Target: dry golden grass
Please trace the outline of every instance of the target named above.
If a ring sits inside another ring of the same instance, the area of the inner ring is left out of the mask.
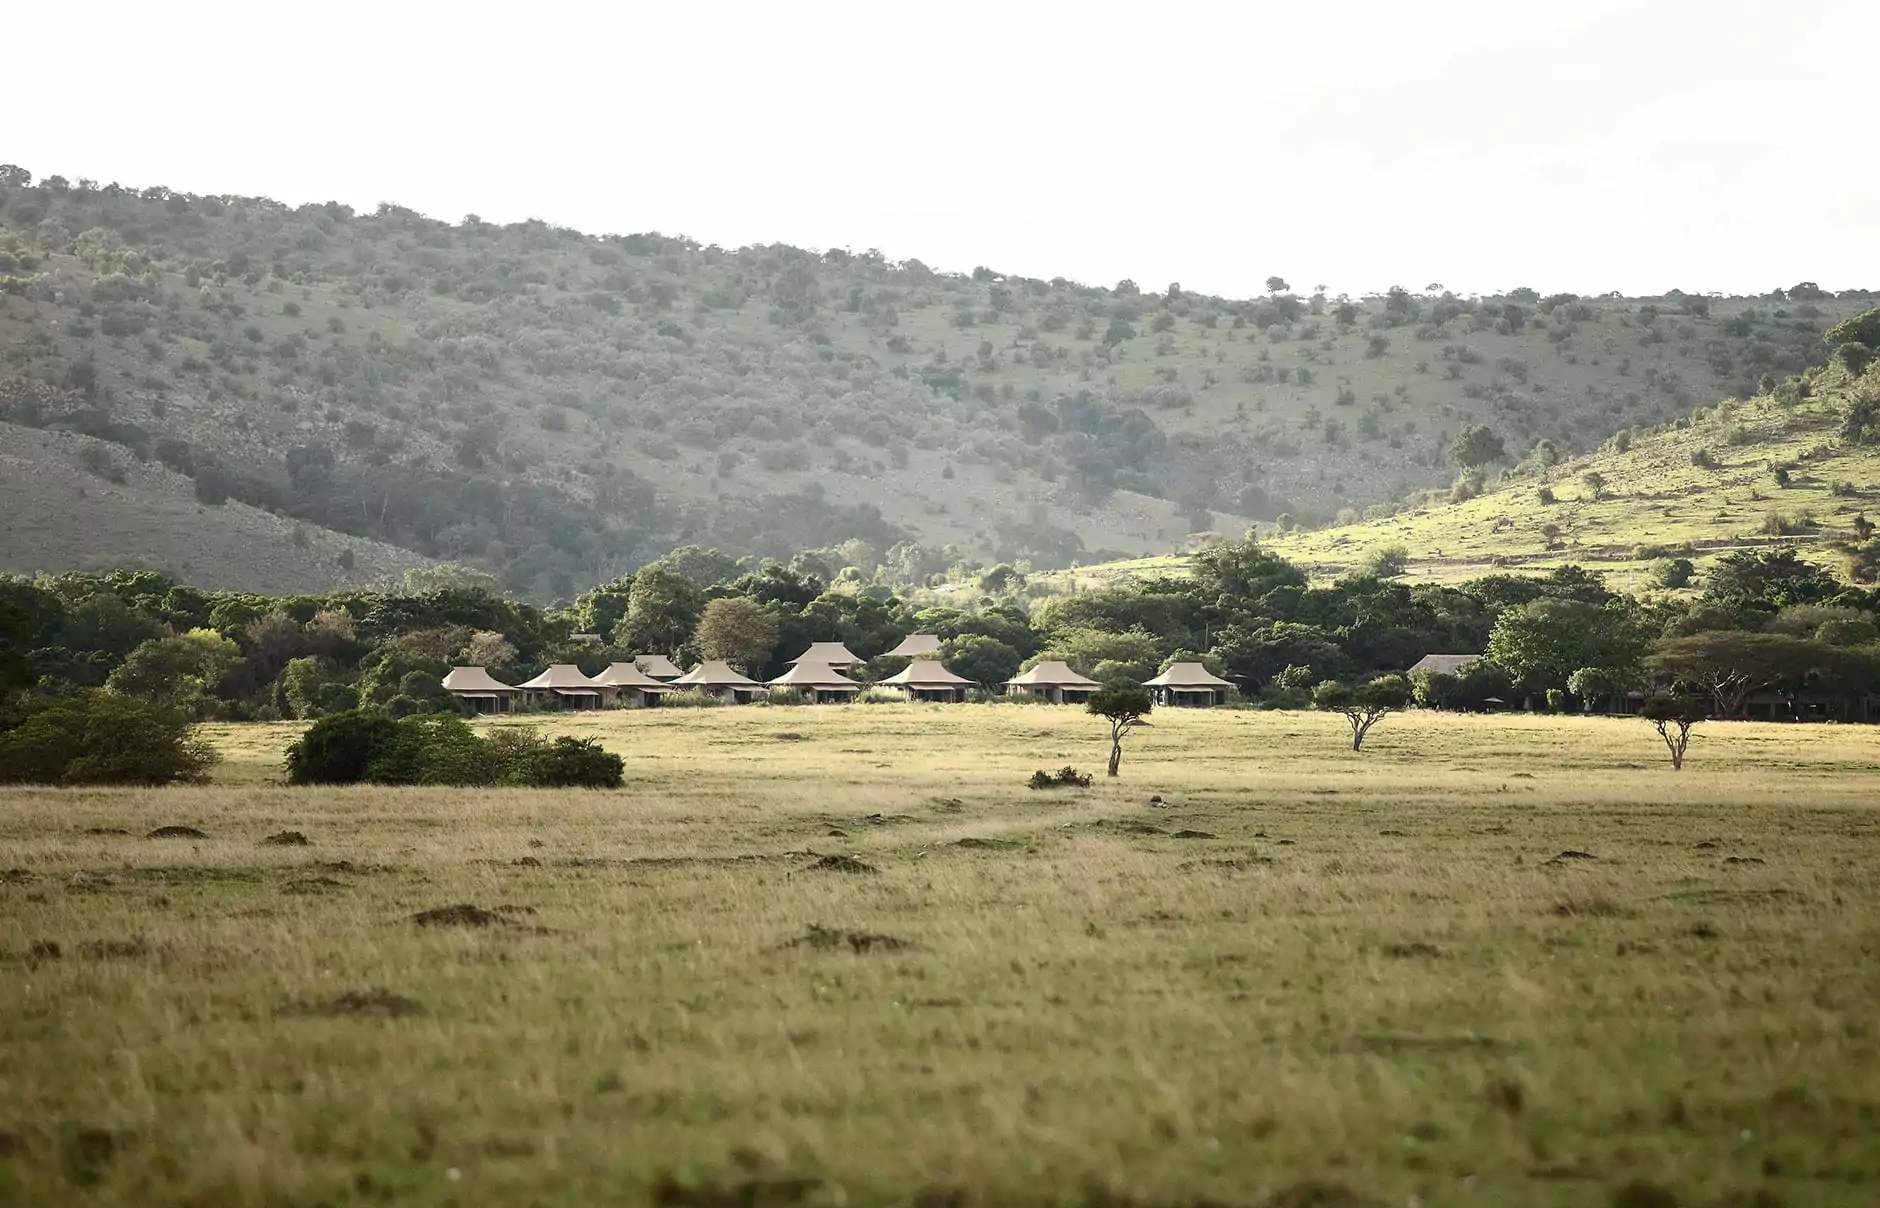
[[[189,791],[6,791],[0,808],[0,1204],[1002,1204],[1851,1205],[1880,1199],[1880,821],[1874,731],[1850,727],[1702,726],[1685,773],[1672,774],[1650,728],[1633,720],[1395,716],[1354,756],[1335,716],[1161,711],[1127,751],[1121,780],[1078,792],[1026,792],[1033,768],[1102,764],[1103,727],[1075,710],[1030,706],[855,706],[627,713],[561,720],[556,730],[597,733],[629,761],[624,793],[292,788],[269,784],[291,726],[222,729],[223,784]],[[413,913],[463,902],[495,912],[487,927],[418,927]],[[142,838],[161,824],[199,827],[202,840]],[[284,828],[305,832],[309,847],[262,845]],[[875,871],[817,868],[839,853]]]

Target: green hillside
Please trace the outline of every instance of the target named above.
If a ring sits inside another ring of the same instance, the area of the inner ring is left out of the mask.
[[[685,541],[768,555],[844,544],[845,562],[887,558],[917,577],[963,559],[1028,558],[1043,566],[1170,549],[1198,530],[1236,531],[1283,513],[1318,521],[1448,481],[1444,446],[1465,425],[1488,423],[1520,450],[1544,438],[1568,453],[1823,360],[1822,327],[1871,303],[1801,285],[1763,299],[1542,297],[1456,298],[1437,287],[1350,300],[1288,290],[1249,300],[1007,277],[989,268],[955,276],[878,254],[768,246],[729,250],[662,235],[591,236],[541,223],[441,222],[387,204],[376,212],[64,181],[0,167],[0,390],[0,424],[85,432],[190,478],[211,529],[234,498],[324,532],[495,569],[515,591],[560,597]],[[104,554],[76,524],[60,538],[74,565]],[[150,558],[174,566],[188,550],[153,545]]]
[[[1659,427],[1628,432],[1594,453],[1546,464],[1533,456],[1507,469],[1478,495],[1458,501],[1455,490],[1429,492],[1387,517],[1270,537],[1270,548],[1324,578],[1382,563],[1420,580],[1463,580],[1503,567],[1547,568],[1572,563],[1606,571],[1614,588],[1645,591],[1680,577],[1667,563],[1687,558],[1699,574],[1707,561],[1738,548],[1787,546],[1855,581],[1873,581],[1873,554],[1865,520],[1880,520],[1880,443],[1880,431],[1848,422],[1857,405],[1880,409],[1880,362],[1857,375],[1840,360],[1747,400],[1724,400]],[[1157,573],[1182,573],[1186,558],[1169,556],[1088,566],[1043,580],[1059,589]]]

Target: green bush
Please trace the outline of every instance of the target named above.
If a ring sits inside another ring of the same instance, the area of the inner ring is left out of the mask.
[[[397,722],[391,717],[375,710],[355,709],[330,714],[317,720],[286,752],[287,780],[292,784],[350,784],[366,780],[367,770],[382,748],[390,744],[397,732]]]
[[[349,784],[562,787],[620,787],[624,765],[620,757],[602,749],[595,741],[561,737],[550,742],[526,727],[502,726],[481,738],[463,718],[449,714],[424,714],[395,719],[376,710],[353,710],[319,718],[287,753],[287,771],[290,784]]]
[[[620,788],[623,782],[623,761],[620,756],[604,750],[596,740],[561,736],[548,744],[525,754],[501,773],[500,784],[545,788]]]
[[[0,783],[87,785],[127,784],[152,786],[201,782],[220,756],[197,735],[187,713],[111,692],[96,691],[72,696],[27,698],[9,714],[0,714]]]
[[[1068,765],[1053,773],[1042,770],[1035,771],[1027,783],[1027,787],[1034,790],[1041,790],[1065,787],[1089,787],[1092,782],[1092,774],[1080,774],[1074,767]]]
[[[706,708],[727,706],[729,702],[723,698],[700,689],[690,688],[663,694],[660,707],[665,708]]]

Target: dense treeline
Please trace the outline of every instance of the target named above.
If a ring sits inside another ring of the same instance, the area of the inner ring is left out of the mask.
[[[47,778],[47,769],[19,755],[75,699],[172,719],[317,718],[360,711],[403,717],[456,711],[440,680],[452,664],[478,664],[515,683],[553,662],[575,663],[591,675],[638,652],[727,659],[758,678],[770,678],[813,641],[841,641],[866,662],[860,677],[871,680],[900,669],[885,653],[911,632],[939,634],[948,666],[989,690],[1028,664],[1056,658],[1105,683],[1140,682],[1175,660],[1199,660],[1237,683],[1245,700],[1267,707],[1306,707],[1316,686],[1406,671],[1428,653],[1485,654],[1462,674],[1418,676],[1416,700],[1430,707],[1480,707],[1491,700],[1553,708],[1624,706],[1629,694],[1671,688],[1703,694],[1718,716],[1737,716],[1758,693],[1814,702],[1815,716],[1864,716],[1864,701],[1880,680],[1880,592],[1848,587],[1787,549],[1740,552],[1717,561],[1696,595],[1617,595],[1595,574],[1570,566],[1543,576],[1494,575],[1456,586],[1402,583],[1384,573],[1361,573],[1321,586],[1256,541],[1206,550],[1190,574],[1041,600],[1030,608],[988,593],[950,603],[904,600],[882,585],[838,584],[773,560],[745,566],[712,551],[685,548],[580,596],[571,608],[550,612],[466,585],[413,594],[360,592],[285,598],[202,592],[149,573],[0,580],[0,685],[11,701],[0,721],[0,779]],[[199,772],[185,760],[172,777]]]
[[[1254,300],[1015,277],[986,268],[955,275],[875,253],[768,246],[729,250],[656,234],[598,238],[543,223],[442,222],[387,203],[375,211],[46,177],[0,165],[0,330],[7,348],[0,421],[84,432],[187,475],[205,504],[238,499],[326,528],[493,570],[518,595],[556,599],[688,541],[772,556],[858,539],[883,552],[903,541],[1055,566],[1106,550],[1167,548],[1187,533],[1292,515],[1323,519],[1447,479],[1450,438],[1471,426],[1492,425],[1517,455],[1543,437],[1567,452],[1822,359],[1821,328],[1855,304],[1806,282],[1725,307],[1680,291],[1646,301],[1517,290],[1502,298],[1461,298],[1435,285],[1359,299],[1295,293],[1283,282]],[[1115,491],[1132,491],[1129,521],[1099,513]]]

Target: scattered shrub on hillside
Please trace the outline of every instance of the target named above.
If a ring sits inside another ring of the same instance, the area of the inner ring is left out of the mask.
[[[1772,476],[1777,486],[1784,489],[1791,484],[1791,473],[1787,467],[1778,465],[1773,467]]]
[[[198,735],[187,713],[107,691],[95,691],[77,695],[54,697],[28,697],[9,712],[0,710],[0,783],[86,785],[124,784],[153,786],[201,782],[220,756]]]
[[[1842,428],[1842,438],[1854,445],[1871,445],[1880,443],[1880,392],[1864,391],[1853,400],[1845,417]]]
[[[1690,458],[1692,465],[1709,470],[1716,470],[1717,464],[1714,455],[1706,448],[1700,447],[1691,451]]]
[[[1055,773],[1039,770],[1034,772],[1026,784],[1029,789],[1040,790],[1064,787],[1090,787],[1093,778],[1092,774],[1081,774],[1072,766],[1066,765]]]
[[[1540,504],[1549,506],[1554,505],[1557,501],[1555,494],[1549,486],[1543,485],[1538,488],[1536,494],[1537,499]]]

